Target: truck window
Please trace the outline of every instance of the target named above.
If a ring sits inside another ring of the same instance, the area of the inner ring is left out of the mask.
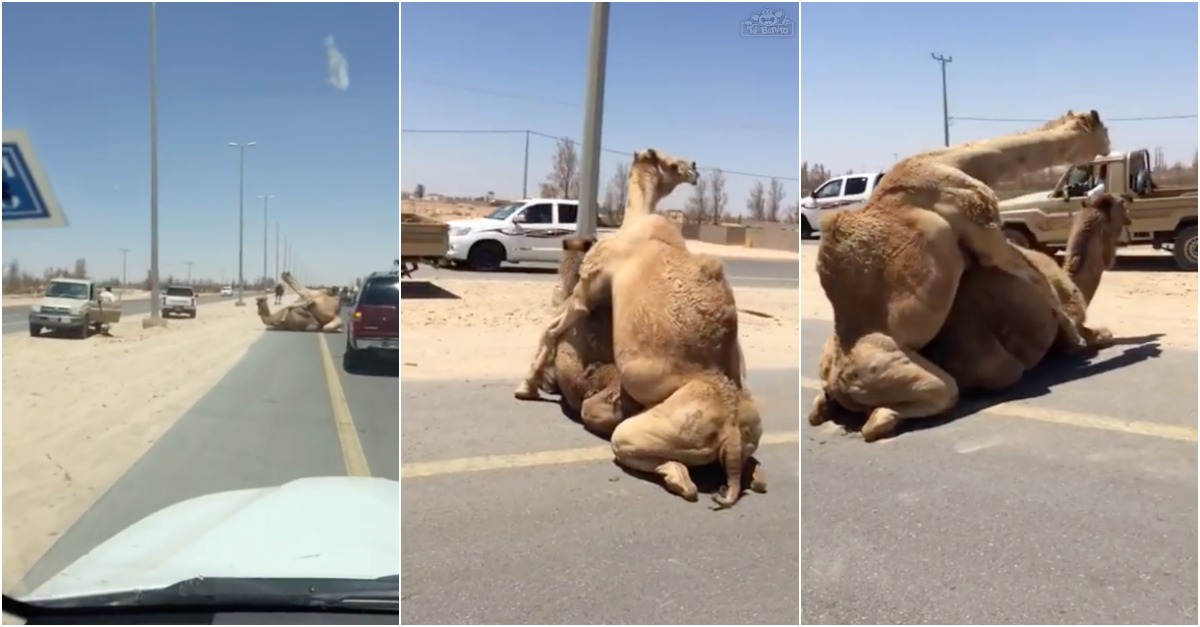
[[[560,203],[558,206],[558,223],[563,224],[577,224],[577,218],[578,206],[571,204],[564,204]]]
[[[382,277],[369,280],[363,288],[358,305],[399,307],[399,290],[398,277]]]
[[[813,195],[814,199],[834,198],[841,195],[843,180],[841,179],[836,179],[826,183],[815,191]]]
[[[52,281],[47,288],[44,296],[55,298],[65,298],[85,300],[89,299],[89,288],[87,284],[79,283],[72,283]]]
[[[528,206],[522,213],[520,222],[527,224],[551,224],[553,221],[553,208],[551,204],[547,203]]]
[[[181,287],[171,286],[166,289],[166,296],[189,297],[194,297],[194,290],[189,287]]]
[[[853,177],[846,179],[845,183],[844,194],[848,196],[861,194],[865,192],[868,185],[868,181],[867,177]]]

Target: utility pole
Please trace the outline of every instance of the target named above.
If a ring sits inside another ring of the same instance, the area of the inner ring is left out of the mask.
[[[156,71],[157,67],[156,42],[156,14],[155,3],[150,2],[149,91],[150,161],[150,306],[149,316],[142,321],[143,328],[165,326],[166,322],[161,316],[161,291],[159,283],[158,242],[158,178],[157,145],[157,88]]]
[[[119,250],[123,253],[122,270],[122,289],[128,289],[127,270],[127,255],[130,250],[131,249],[123,248]]]
[[[599,167],[604,95],[609,14],[609,2],[594,2],[592,6],[584,127],[582,146],[581,178],[577,232],[582,237],[596,237]]]
[[[946,65],[952,62],[952,57],[944,57],[937,54],[931,53],[931,57],[941,65],[943,100],[944,130],[944,146],[948,147],[950,145],[949,132],[948,98],[947,91]]]
[[[256,142],[240,143],[229,141],[229,145],[239,149],[239,248],[238,275],[238,296],[235,306],[245,306],[244,297],[244,176],[244,157],[246,148],[256,145]]]
[[[287,240],[286,236],[284,237],[283,252],[283,267],[282,272],[289,272],[290,250]]]
[[[192,269],[194,262],[192,261],[186,261],[184,262],[188,269],[187,272],[187,282],[190,287],[192,280]]]
[[[276,221],[275,240],[275,271],[274,275],[276,282],[279,280],[280,274],[280,226],[279,221]]]
[[[269,282],[268,267],[268,206],[269,200],[275,195],[258,195],[263,200],[264,222],[263,247],[263,257],[262,276],[264,283],[264,289]]]

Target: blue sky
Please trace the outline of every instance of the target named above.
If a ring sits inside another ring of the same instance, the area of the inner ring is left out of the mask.
[[[948,4],[823,4],[805,3],[801,17],[802,55],[802,155],[805,161],[823,163],[835,171],[887,168],[896,152],[901,156],[943,144],[941,71],[931,52],[954,58],[947,68],[951,117],[1051,119],[1069,110],[1097,109],[1104,118],[1197,114],[1197,7],[1196,3]],[[1161,147],[1168,161],[1191,162],[1197,146],[1197,119],[1109,122],[1114,150]],[[957,120],[949,128],[952,144],[1033,127],[1034,122],[989,122]]]
[[[279,220],[307,282],[343,282],[390,265],[398,251],[398,7],[394,4],[213,3],[189,4],[157,4],[158,64],[160,265],[162,275],[186,276],[186,261],[195,261],[192,277],[233,280],[237,272],[238,153],[227,142],[258,142],[245,153],[245,272],[248,281],[262,274],[263,216],[259,194],[272,194],[268,273],[274,273],[274,221]],[[121,248],[129,248],[129,279],[144,277],[149,265],[148,4],[3,4],[3,127],[22,127],[29,133],[70,223],[67,229],[5,231],[2,256],[38,273],[46,266],[70,266],[75,258],[86,257],[91,275],[107,279],[121,272]],[[324,40],[329,35],[349,63],[349,87],[343,92],[330,83]]]
[[[795,20],[799,4],[673,3],[611,4],[602,146],[607,149],[629,152],[650,147],[696,160],[698,166],[797,179],[798,175],[798,38],[741,37],[740,23],[769,5]],[[405,4],[401,11],[402,129],[530,129],[553,136],[581,139],[591,4]],[[471,135],[402,133],[402,187],[409,191],[421,182],[431,192],[479,196],[491,190],[503,197],[518,197],[522,191],[524,134]],[[530,143],[529,194],[533,196],[551,168],[555,140],[534,136]],[[757,178],[726,173],[727,211],[743,211],[748,190]],[[628,156],[603,153],[600,172],[602,186]],[[680,188],[661,205],[665,208],[683,208],[688,191]],[[798,182],[783,179],[786,205],[797,200]]]

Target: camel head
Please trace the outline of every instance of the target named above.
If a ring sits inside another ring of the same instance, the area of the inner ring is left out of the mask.
[[[1108,132],[1097,111],[1091,111],[1080,113],[1069,112],[1044,126],[1046,130],[1059,130],[1073,137],[1074,141],[1067,144],[1064,163],[1081,163],[1089,161],[1100,155],[1107,155],[1112,151]]]
[[[256,313],[261,316],[269,316],[270,312],[266,297],[262,296],[256,297]]]
[[[1126,228],[1132,224],[1128,214],[1128,204],[1134,202],[1134,198],[1128,194],[1117,196],[1102,194],[1093,201],[1085,200],[1078,219],[1082,229],[1092,230],[1092,236],[1100,238],[1104,267],[1110,269],[1115,265],[1116,254],[1120,238]]]
[[[679,185],[685,183],[695,185],[700,178],[695,162],[687,159],[670,156],[651,148],[635,152],[630,173],[631,182],[645,189],[653,189],[653,200],[656,201],[667,196]]]

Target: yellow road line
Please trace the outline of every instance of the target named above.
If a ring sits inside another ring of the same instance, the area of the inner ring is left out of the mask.
[[[977,412],[984,415],[1016,418],[1079,427],[1196,443],[1200,436],[1195,428],[1143,421],[1129,420],[1041,407],[1010,401],[990,406]],[[819,391],[821,386],[819,381],[801,377],[801,387],[813,391]]]
[[[341,449],[347,474],[351,476],[370,476],[369,468],[342,386],[327,343],[326,334],[318,332],[315,336],[319,345],[335,426]]]
[[[401,468],[401,480],[444,475],[486,471],[579,463],[611,460],[613,456],[610,446],[600,445],[591,447],[502,455],[494,455],[405,464]],[[799,442],[799,432],[764,433],[759,445],[795,444]]]

